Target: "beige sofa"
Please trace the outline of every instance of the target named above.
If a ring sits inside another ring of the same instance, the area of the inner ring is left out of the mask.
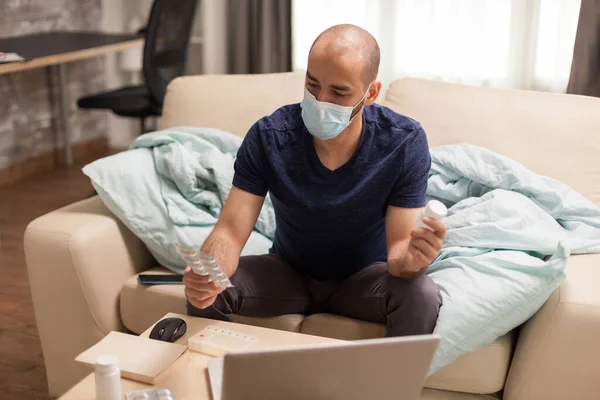
[[[140,287],[135,275],[149,269],[161,271],[142,243],[109,212],[99,197],[79,202],[36,219],[28,226],[25,237],[25,250],[35,310],[47,371],[50,393],[58,396],[89,372],[72,361],[76,355],[112,330],[141,333],[167,312],[186,313],[182,286]],[[415,79],[404,79],[393,82],[380,102],[421,122],[425,128],[432,146],[463,142],[480,145],[514,158],[534,171],[562,180],[600,205],[600,100],[594,98],[470,87]],[[497,339],[493,344],[464,356],[428,379],[422,399],[466,399],[502,398],[507,400],[600,399],[600,255],[572,256],[568,264],[566,281],[537,314],[521,328]],[[243,135],[254,121],[284,104],[300,101],[302,95],[303,74],[291,73],[247,76],[202,76],[178,78],[169,86],[161,124],[163,128],[186,125],[212,126]],[[323,314],[310,316],[292,315],[266,319],[237,318],[239,322],[344,339],[378,337],[384,334],[384,326]]]

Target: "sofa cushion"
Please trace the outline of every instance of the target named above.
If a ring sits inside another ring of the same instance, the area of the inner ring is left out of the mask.
[[[426,387],[471,393],[486,394],[495,393],[503,389],[510,364],[515,335],[513,331],[499,338],[493,343],[472,353],[464,355],[451,364],[435,373],[426,381]],[[385,326],[330,314],[316,314],[307,317],[304,321],[301,328],[302,333],[346,340],[383,337],[385,333]]]
[[[121,319],[127,329],[137,334],[141,334],[166,314],[170,312],[182,314],[186,314],[186,299],[182,285],[139,285],[137,275],[126,279],[121,292],[120,305]],[[234,316],[234,322],[274,329],[299,332],[304,316],[292,314],[277,317],[263,318],[252,318],[240,316]],[[161,267],[155,267],[143,273],[151,273],[170,274],[171,272]]]
[[[482,394],[491,394],[502,390],[509,368],[515,336],[512,332],[501,337],[490,345],[461,357],[457,361],[435,373],[427,380],[426,387],[431,388]],[[186,314],[186,301],[182,285],[162,285],[146,286],[138,284],[137,275],[126,280],[121,293],[120,307],[122,320],[127,329],[135,333],[140,334],[169,312]],[[239,323],[346,340],[383,337],[385,333],[385,326],[329,314],[316,314],[306,317],[302,315],[287,315],[269,318],[255,318],[234,316],[234,321]],[[164,268],[158,267],[144,272],[159,273],[171,273]]]

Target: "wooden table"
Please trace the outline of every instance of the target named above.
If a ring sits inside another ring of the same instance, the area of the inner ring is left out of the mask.
[[[65,152],[65,161],[68,167],[72,165],[72,157],[70,143],[70,135],[67,116],[69,100],[66,85],[66,63],[126,50],[143,46],[143,39],[140,35],[122,34],[111,34],[91,32],[61,31],[55,31],[40,34],[36,34],[0,39],[0,52],[9,53],[16,53],[25,58],[26,62],[16,62],[4,64],[0,64],[0,75],[20,71],[43,67],[54,67],[60,90],[60,115]]]
[[[173,392],[175,399],[180,400],[210,400],[212,396],[207,371],[207,361],[212,357],[188,350],[173,364],[157,378],[156,387],[169,387]],[[209,325],[218,326],[251,335],[259,338],[256,348],[279,348],[302,344],[312,344],[332,342],[338,340],[315,336],[238,324],[193,317],[169,313],[163,318],[172,317],[179,317],[187,322],[187,333],[175,343],[187,344],[187,339]],[[96,395],[93,371],[58,400],[94,400]],[[150,387],[149,385],[126,379],[121,379],[123,400],[127,392]],[[148,337],[152,327],[139,336]]]

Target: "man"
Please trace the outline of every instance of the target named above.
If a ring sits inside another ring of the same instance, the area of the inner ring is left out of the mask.
[[[250,316],[273,316],[285,314],[327,312],[378,323],[387,323],[387,336],[431,333],[434,329],[441,301],[437,287],[424,272],[442,247],[446,227],[438,220],[424,219],[433,231],[415,227],[416,217],[424,205],[428,174],[431,164],[426,135],[419,123],[375,103],[382,85],[376,81],[380,57],[378,43],[367,31],[352,25],[337,25],[323,32],[310,49],[303,102],[285,106],[255,123],[246,136],[236,159],[233,186],[215,228],[203,245],[203,251],[213,255],[235,286],[225,290],[187,268],[183,279],[189,315],[228,320],[235,314]],[[267,192],[272,196],[277,226],[273,246],[268,255],[239,257],[255,224]]]

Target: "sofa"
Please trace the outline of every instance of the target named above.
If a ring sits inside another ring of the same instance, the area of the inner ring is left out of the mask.
[[[73,362],[77,354],[97,342],[112,330],[140,334],[168,312],[185,313],[185,296],[181,285],[139,286],[136,275],[147,270],[168,273],[151,256],[143,243],[109,212],[97,195],[49,213],[31,222],[25,232],[24,247],[37,324],[44,356],[50,394],[57,397],[86,375],[90,370]],[[426,131],[431,146],[466,142],[484,147],[512,158],[534,171],[563,181],[600,205],[600,99],[580,96],[476,87],[405,77],[386,87],[380,103],[420,121]],[[579,255],[569,258],[566,281],[530,320],[487,346],[460,358],[428,378],[422,399],[480,400],[489,398],[511,400],[600,399],[600,255]],[[243,135],[253,122],[282,105],[299,101],[303,97],[303,73],[282,73],[255,75],[215,75],[179,77],[168,86],[160,128],[179,126],[208,126]],[[288,315],[272,318],[235,318],[236,322],[349,340],[384,336],[384,326],[327,314],[306,315]]]

